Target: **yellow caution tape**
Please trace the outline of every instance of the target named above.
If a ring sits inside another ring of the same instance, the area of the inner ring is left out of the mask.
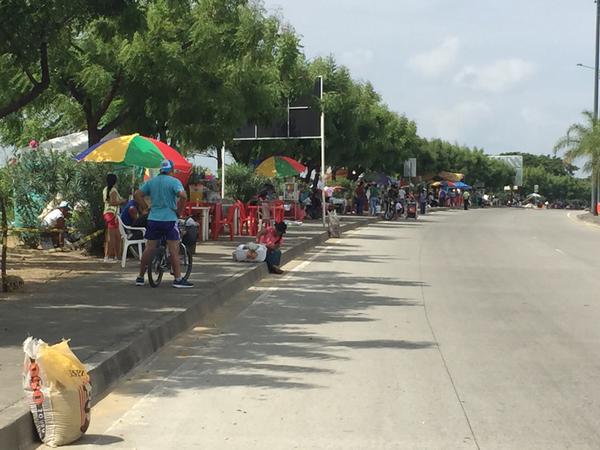
[[[76,246],[80,246],[85,243],[91,240],[104,232],[104,230],[100,229],[88,235],[83,237],[72,243],[72,244]],[[31,232],[38,232],[42,233],[56,231],[66,231],[62,229],[42,229],[44,230],[29,228],[10,228],[7,230],[11,231],[22,232],[22,231]],[[1,245],[5,245],[7,240],[2,235]],[[72,227],[70,230],[74,230]],[[2,229],[0,227],[0,232]]]
[[[104,230],[97,230],[89,235],[84,237],[80,239],[73,243],[79,245],[89,241],[104,232]]]
[[[72,231],[76,231],[76,228],[70,227],[62,229],[63,228],[35,228],[13,227],[8,227],[7,229],[0,227],[0,231],[8,230],[8,232],[21,232],[40,233],[55,232]]]

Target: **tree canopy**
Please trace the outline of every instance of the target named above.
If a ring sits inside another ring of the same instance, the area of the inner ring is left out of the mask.
[[[90,146],[114,130],[123,134],[137,132],[167,141],[186,154],[202,152],[225,141],[238,162],[247,163],[283,152],[318,169],[320,143],[315,141],[231,142],[238,128],[249,121],[267,124],[285,117],[287,101],[303,97],[312,91],[317,76],[324,78],[324,99],[311,105],[325,112],[327,164],[359,173],[366,170],[401,176],[406,158],[417,158],[419,176],[433,176],[441,170],[465,173],[465,182],[497,189],[508,183],[512,175],[506,166],[487,157],[481,148],[470,148],[438,139],[425,139],[419,136],[415,121],[389,108],[371,83],[354,79],[349,69],[337,63],[333,56],[306,60],[299,35],[282,17],[269,14],[258,0],[102,0],[91,2],[83,0],[4,0],[0,5],[1,16],[14,18],[0,27],[0,143],[22,146],[32,139],[43,140],[75,131],[87,130]],[[572,175],[575,168],[552,156],[532,157],[536,165],[555,177]]]

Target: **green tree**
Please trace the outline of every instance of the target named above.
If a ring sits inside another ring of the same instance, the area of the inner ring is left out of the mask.
[[[265,178],[255,174],[253,168],[243,164],[237,163],[227,167],[226,186],[226,191],[230,197],[236,200],[240,200],[246,203],[255,195],[256,195],[260,187],[266,180]]]
[[[51,64],[52,55],[61,53],[71,45],[71,39],[79,34],[88,21],[95,17],[118,14],[127,0],[98,0],[91,2],[84,0],[54,0],[50,1],[34,0],[29,1],[17,0],[3,0],[0,4],[0,17],[4,18],[0,26],[0,119],[18,111],[35,100],[50,87],[51,75],[56,67]]]
[[[7,248],[8,226],[8,212],[10,205],[10,200],[11,184],[8,169],[6,168],[0,168],[0,237],[1,241],[0,266],[0,270],[1,288],[2,292],[7,292]]]
[[[573,176],[579,168],[576,166],[554,155],[539,155],[521,152],[510,152],[506,153],[501,153],[501,155],[521,155],[523,158],[523,167],[543,167],[548,173],[559,176],[565,175],[569,175]]]
[[[597,185],[600,172],[600,128],[598,120],[595,120],[592,113],[588,111],[583,111],[584,122],[571,125],[568,129],[566,135],[559,139],[554,148],[555,154],[564,150],[563,157],[566,163],[570,164],[581,157],[586,161],[582,167],[585,172],[591,173],[591,210],[594,215],[598,214],[596,206],[598,199],[597,193],[598,193]]]

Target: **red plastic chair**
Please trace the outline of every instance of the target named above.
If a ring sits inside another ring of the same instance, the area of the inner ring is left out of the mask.
[[[275,200],[271,203],[270,207],[271,207],[272,216],[275,222],[283,222],[284,218],[285,212],[284,202],[281,200]]]
[[[233,240],[235,226],[235,214],[236,210],[240,210],[238,204],[234,204],[229,207],[228,213],[226,218],[221,219],[222,213],[222,205],[217,205],[216,207],[214,224],[213,225],[213,232],[212,239],[217,240],[221,231],[227,226],[229,229],[230,240]]]
[[[252,231],[255,227],[254,226],[255,219],[254,215],[249,214],[248,210],[244,204],[241,200],[236,200],[235,204],[238,208],[239,213],[238,216],[238,229],[240,235],[251,235]]]
[[[248,204],[245,209],[248,219],[249,233],[252,237],[257,235],[260,222],[260,215],[261,205],[252,205]]]

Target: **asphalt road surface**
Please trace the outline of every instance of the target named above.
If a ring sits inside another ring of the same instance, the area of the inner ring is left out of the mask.
[[[289,266],[285,277],[272,277],[231,301],[196,328],[172,343],[133,373],[92,410],[92,424],[87,437],[71,448],[146,449],[475,449],[600,449],[600,229],[580,222],[564,212],[515,209],[482,210],[441,212],[411,221],[378,223],[331,241]]]

